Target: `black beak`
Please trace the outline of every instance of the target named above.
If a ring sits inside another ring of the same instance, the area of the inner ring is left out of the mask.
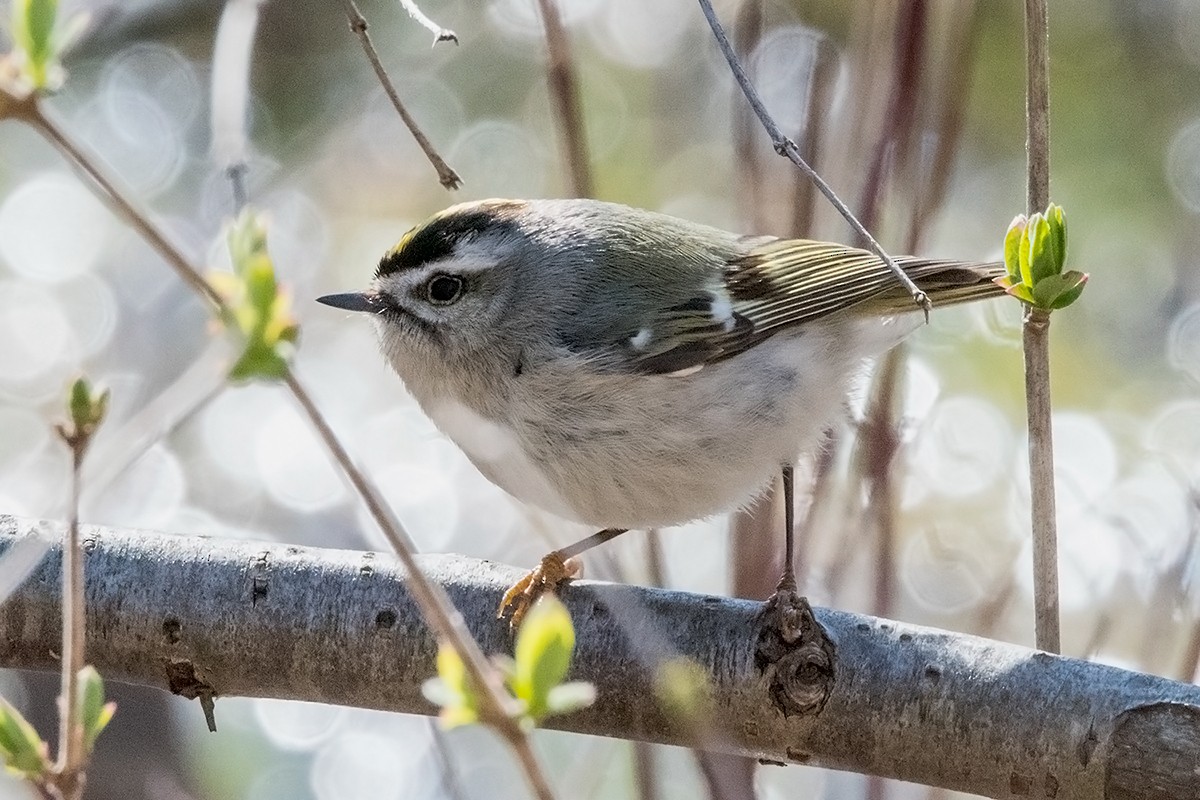
[[[378,294],[362,292],[345,293],[328,295],[317,298],[317,302],[339,309],[358,312],[377,312],[380,307],[380,299]]]

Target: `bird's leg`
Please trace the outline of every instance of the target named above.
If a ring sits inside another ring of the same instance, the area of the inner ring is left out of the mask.
[[[498,618],[509,617],[511,626],[515,628],[535,601],[545,592],[553,593],[562,583],[578,574],[579,564],[575,557],[592,548],[610,540],[623,533],[626,529],[608,528],[591,535],[568,546],[552,552],[543,557],[539,565],[509,588],[502,600],[497,614]]]
[[[817,620],[807,600],[798,593],[794,565],[794,473],[790,463],[782,466],[785,512],[785,567],[775,593],[766,603],[755,653],[755,662],[767,678],[769,694],[777,708],[786,715],[819,713],[831,691],[835,676],[836,658],[835,647]]]
[[[795,525],[794,486],[794,468],[790,463],[781,466],[785,523],[785,547],[784,568],[775,593],[768,602],[766,611],[784,641],[794,641],[800,636],[803,616],[812,616],[807,599],[799,595],[795,574],[794,529]]]

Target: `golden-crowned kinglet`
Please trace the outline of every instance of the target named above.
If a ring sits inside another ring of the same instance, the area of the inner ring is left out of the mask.
[[[811,450],[836,415],[863,360],[884,352],[916,326],[918,307],[876,254],[828,242],[744,236],[656,213],[593,200],[491,200],[455,205],[408,232],[381,260],[368,291],[320,297],[327,306],[371,313],[386,357],[432,421],[459,446],[486,477],[518,499],[604,531],[549,556],[504,599],[519,614],[536,594],[570,577],[563,560],[628,529],[677,525],[738,507],[759,492],[783,469],[786,508],[791,509],[791,465],[800,453]],[[896,261],[936,305],[1003,295],[992,279],[1005,274],[1003,265],[902,257]]]

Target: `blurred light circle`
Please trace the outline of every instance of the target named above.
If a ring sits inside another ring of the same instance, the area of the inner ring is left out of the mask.
[[[749,71],[765,105],[781,128],[787,131],[803,130],[805,126],[813,74],[821,38],[820,34],[804,26],[785,26],[770,31],[756,47],[750,60]]]
[[[992,404],[975,397],[959,396],[944,399],[935,405],[918,436],[912,464],[914,471],[920,473],[929,490],[953,497],[964,497],[981,491],[996,482],[1010,462],[1013,433],[1006,419]]]
[[[272,764],[257,772],[240,800],[305,800],[312,796],[308,765],[289,762]],[[182,797],[182,792],[176,793]]]
[[[972,303],[966,307],[968,313],[974,320],[985,341],[1003,346],[1015,346],[1022,341],[1022,311],[1020,302],[988,302]]]
[[[291,288],[308,284],[327,261],[329,237],[323,212],[305,193],[293,188],[285,188],[267,195],[260,202],[259,206],[267,211],[269,226],[269,243],[273,260],[280,278]]]
[[[971,610],[988,598],[999,577],[998,572],[1008,565],[1000,552],[988,552],[977,538],[978,530],[972,530],[969,537],[938,526],[930,526],[907,538],[900,559],[900,575],[907,593],[925,608],[938,613],[953,614]]]
[[[1124,532],[1133,565],[1140,563],[1153,567],[1151,571],[1155,580],[1180,557],[1189,543],[1189,525],[1188,512],[1190,501],[1188,494],[1169,470],[1159,463],[1149,462],[1138,465],[1134,474],[1118,482],[1100,500],[1098,510],[1114,529]]]
[[[43,416],[29,409],[15,406],[0,406],[0,472],[11,469],[16,469],[37,456],[50,441],[50,429]]]
[[[1200,486],[1200,401],[1189,399],[1172,402],[1163,407],[1148,423],[1146,438],[1148,448],[1173,467],[1179,470],[1183,481],[1192,485]]]
[[[201,411],[202,443],[217,466],[239,481],[257,483],[261,480],[255,455],[256,435],[262,424],[280,405],[282,395],[268,386],[250,385],[224,390]]]
[[[160,442],[150,448],[107,487],[104,492],[84,499],[85,516],[101,524],[118,524],[127,527],[170,530],[170,521],[181,511],[186,493],[186,478],[178,458]]]
[[[10,387],[34,381],[58,369],[59,365],[69,357],[72,340],[71,324],[62,306],[53,294],[40,286],[22,281],[11,280],[0,282],[0,355],[0,387]]]
[[[463,130],[451,146],[447,158],[459,174],[470,176],[469,190],[475,197],[538,197],[544,195],[548,152],[542,141],[526,129],[510,121],[493,119],[481,121]]]
[[[1118,475],[1118,456],[1115,444],[1106,428],[1093,416],[1082,412],[1058,412],[1052,418],[1055,464],[1056,501],[1060,515],[1067,516],[1091,508],[1099,497],[1111,488]],[[1021,446],[1015,455],[1013,469],[1016,476],[1016,486],[1023,500],[1027,502],[1029,497],[1028,446],[1027,438],[1023,438]]]
[[[627,133],[630,126],[630,111],[625,89],[603,68],[591,68],[581,77],[582,113],[585,132],[590,158],[601,159],[621,150],[626,144]],[[546,79],[531,84],[524,102],[525,111],[522,115],[525,125],[532,130],[553,130],[558,123],[553,110],[554,100]]]
[[[119,314],[116,298],[108,283],[97,275],[85,274],[57,286],[56,294],[66,315],[70,321],[82,356],[87,357],[94,355],[108,346],[116,330]]]
[[[1195,381],[1200,382],[1200,303],[1195,303],[1179,313],[1171,323],[1168,340],[1168,355],[1170,363],[1176,368],[1191,376]]]
[[[543,38],[544,32],[538,7],[538,0],[494,0],[487,5],[488,20],[500,31],[510,37],[532,38]],[[576,25],[592,16],[605,0],[572,0],[569,2],[557,4],[560,17],[565,27]],[[531,56],[541,58],[540,52],[526,51]]]
[[[276,408],[263,422],[260,418],[260,427],[255,437],[255,462],[259,469],[264,486],[273,498],[282,505],[297,511],[309,513],[319,511],[341,502],[345,495],[345,487],[327,452],[319,442],[310,424],[291,408]]]
[[[423,152],[402,121],[383,88],[373,88],[365,97],[365,107],[354,122],[355,147],[367,157],[369,166],[393,170],[408,165],[413,169],[420,169],[424,178],[432,168]],[[434,142],[450,141],[466,124],[466,115],[459,94],[451,86],[431,75],[408,74],[395,85],[411,115],[420,122],[422,131]]]
[[[903,401],[903,416],[907,419],[919,422],[925,419],[930,413],[940,394],[941,386],[936,372],[928,366],[924,360],[916,357],[909,357],[906,361],[905,391]]]
[[[691,22],[693,11],[687,4],[652,2],[641,0],[608,0],[604,5],[600,23],[591,28],[591,42],[610,60],[632,67],[646,69],[664,66],[674,59]]]
[[[127,47],[106,61],[100,93],[115,96],[130,92],[151,97],[170,118],[174,126],[182,131],[196,119],[207,92],[201,85],[195,66],[177,50],[159,43],[142,41]]]
[[[371,470],[381,472],[394,466],[399,462],[434,471],[449,471],[468,461],[461,450],[442,434],[414,402],[402,406],[389,408],[366,418],[355,433],[355,452]]]
[[[45,281],[58,282],[87,272],[103,252],[112,220],[111,215],[76,178],[53,172],[41,172],[24,181],[8,194],[0,208],[0,255],[19,276]]]
[[[311,751],[339,731],[339,724],[345,716],[345,710],[341,707],[325,704],[263,698],[254,700],[255,718],[267,738],[279,749],[294,751]]]
[[[350,730],[324,743],[313,762],[310,775],[312,788],[318,800],[406,800],[422,797],[421,787],[438,786],[434,760],[428,756],[429,738],[420,739],[410,737],[400,741],[384,732],[366,732]]]
[[[505,558],[506,546],[514,536],[521,536],[522,515],[517,501],[501,489],[490,482],[470,464],[466,463],[451,475],[459,493],[458,509],[460,514],[454,537],[455,549],[463,549],[482,557]],[[456,543],[469,543],[465,546]]]
[[[164,190],[173,184],[183,166],[186,155],[181,131],[154,98],[146,94],[129,90],[111,90],[104,97],[108,130],[101,130],[96,125],[91,132],[102,140],[96,145],[113,164],[122,179],[144,193],[151,194]]]
[[[379,472],[376,483],[421,552],[445,552],[450,550],[460,515],[460,487],[456,486],[446,469],[420,463],[398,463]],[[387,545],[382,540],[376,525],[372,524],[365,509],[360,509],[361,529],[369,532],[372,543],[381,547]]]
[[[1200,212],[1200,117],[1183,125],[1175,135],[1167,149],[1166,164],[1167,179],[1179,200],[1191,211]]]
[[[1093,612],[1102,607],[1117,580],[1130,566],[1118,532],[1099,514],[1084,512],[1059,515],[1058,530],[1059,593],[1061,608],[1064,613],[1081,612]],[[1032,597],[1032,538],[1028,538],[1015,562],[1017,571],[1016,577],[1024,595]]]

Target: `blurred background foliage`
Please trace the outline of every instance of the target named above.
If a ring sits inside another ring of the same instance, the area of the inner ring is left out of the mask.
[[[1083,301],[1053,319],[1064,652],[1192,681],[1200,642],[1196,584],[1200,478],[1200,5],[1198,0],[1059,0],[1052,7],[1052,194],[1071,217],[1070,266],[1093,275]],[[448,194],[390,106],[349,30],[338,2],[263,3],[251,66],[249,197],[271,216],[270,246],[303,328],[297,366],[354,456],[374,474],[422,550],[450,550],[527,566],[580,531],[516,504],[484,480],[420,413],[382,362],[367,324],[309,303],[315,295],[365,286],[378,256],[409,227],[452,201],[565,194],[567,183],[546,76],[542,29],[533,0],[427,2],[424,11],[459,35],[461,46],[437,45],[392,2],[364,3],[372,34],[408,108],[465,184]],[[113,388],[112,414],[89,459],[84,522],[341,547],[385,547],[285,394],[272,386],[224,387],[230,348],[214,335],[204,307],[136,236],[109,213],[33,130],[0,124],[0,512],[64,519],[69,456],[50,431],[63,389],[81,368]],[[827,457],[801,471],[822,488],[804,503],[803,587],[816,602],[1025,643],[1033,641],[1018,308],[1014,300],[936,312],[895,363],[899,396],[889,413],[865,379]],[[1018,2],[814,0],[719,3],[772,113],[890,249],[966,258],[999,258],[1003,230],[1024,204],[1022,5]],[[695,3],[633,0],[564,0],[597,196],[747,232],[850,237],[823,201],[814,202],[745,111]],[[525,792],[518,770],[484,730],[449,733],[449,771],[424,719],[273,701],[224,699],[216,706],[221,733],[206,734],[198,709],[156,692],[125,690],[115,722],[101,741],[89,796],[133,798],[520,798]],[[51,104],[201,264],[223,265],[222,223],[233,214],[233,192],[210,150],[211,54],[221,3],[145,0],[63,4],[92,14],[90,28],[64,63],[70,76]],[[773,543],[727,535],[723,518],[617,541],[589,559],[589,574],[711,592],[747,591],[731,571],[775,581]],[[715,797],[713,771],[749,776],[748,766],[562,734],[538,733],[537,745],[567,798]],[[753,785],[758,798],[949,797],[946,793],[802,767],[760,768]],[[20,706],[50,707],[54,682],[4,672],[2,693]],[[853,445],[880,422],[893,433],[894,452]],[[921,67],[903,74],[899,57],[915,13],[924,21],[908,45]],[[890,487],[882,513],[873,513],[881,480]],[[637,777],[656,774],[656,795]]]

